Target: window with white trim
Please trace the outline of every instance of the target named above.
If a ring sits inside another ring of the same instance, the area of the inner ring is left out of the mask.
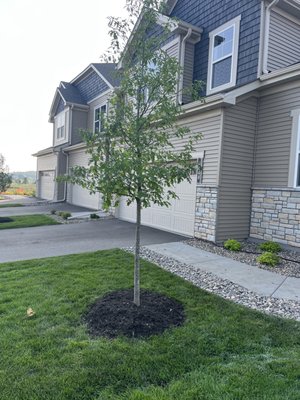
[[[207,94],[211,94],[235,86],[236,82],[238,56],[240,18],[240,16],[223,25],[210,33],[209,55],[208,72],[208,77]]]
[[[300,115],[298,118],[298,129],[296,153],[295,161],[295,187],[300,188]]]
[[[106,104],[95,108],[94,113],[94,132],[96,133],[105,131],[104,130],[104,119],[107,113],[107,106]]]
[[[56,137],[57,140],[61,140],[65,139],[65,112],[60,112],[55,118]]]

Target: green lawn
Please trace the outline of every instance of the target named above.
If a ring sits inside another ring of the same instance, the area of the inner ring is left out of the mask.
[[[23,205],[24,204],[16,203],[6,203],[4,204],[0,204],[0,208],[4,208],[15,207],[22,207]]]
[[[184,303],[187,319],[184,326],[166,331],[162,336],[154,336],[146,340],[90,338],[81,317],[91,302],[112,290],[131,287],[133,256],[118,250],[106,251],[23,262],[0,264],[0,398],[5,400],[192,400],[289,399],[300,400],[300,323],[274,318],[244,308],[207,293],[147,262],[142,263],[142,286],[168,295]],[[27,318],[26,311],[29,306],[36,312],[35,317]]]
[[[34,227],[48,225],[55,225],[60,224],[57,222],[52,218],[48,216],[40,214],[33,214],[31,215],[11,216],[12,221],[10,222],[6,222],[0,223],[0,230],[3,229],[24,228],[29,227]]]

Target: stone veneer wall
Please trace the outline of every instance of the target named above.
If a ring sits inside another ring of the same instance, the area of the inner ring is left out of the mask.
[[[198,238],[203,239],[214,242],[216,238],[216,225],[217,205],[218,189],[215,187],[202,186],[198,186],[196,194],[196,203],[195,226],[195,237]]]
[[[250,232],[250,237],[266,240],[272,240],[284,244],[300,247],[300,191],[298,191],[287,189],[254,189],[252,192],[252,208]]]

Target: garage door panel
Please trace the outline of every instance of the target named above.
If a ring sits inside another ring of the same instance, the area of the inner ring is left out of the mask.
[[[69,185],[68,188],[69,193],[68,194],[68,202],[75,205],[92,209],[98,210],[100,207],[100,194],[98,193],[94,194],[90,194],[89,190],[83,188],[79,185]],[[74,151],[73,153],[70,153],[69,160],[69,167],[71,168],[77,166],[82,166],[87,167],[89,160],[89,155],[83,150],[78,151]]]
[[[41,171],[40,174],[40,197],[43,199],[49,200],[53,200],[54,196],[55,184],[55,180],[54,182],[55,175],[54,171]]]
[[[179,184],[172,188],[179,198],[170,200],[170,207],[163,207],[156,204],[152,204],[151,207],[142,210],[142,216],[141,218],[142,224],[160,229],[182,234],[190,236],[194,235],[195,205],[196,207],[196,177],[193,177],[191,184],[187,181]],[[136,222],[136,205],[134,204],[127,206],[126,201],[126,197],[122,197],[120,203],[118,215],[120,219],[126,220],[132,222]]]

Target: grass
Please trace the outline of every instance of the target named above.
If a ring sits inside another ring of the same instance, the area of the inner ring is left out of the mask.
[[[82,321],[82,315],[95,299],[113,290],[132,287],[133,256],[118,250],[12,263],[0,264],[0,398],[7,400],[194,400],[284,399],[293,400],[299,399],[300,387],[300,324],[260,314],[207,293],[147,262],[142,262],[142,286],[168,295],[181,301],[185,305],[186,321],[184,326],[166,331],[162,336],[154,336],[146,340],[90,338]],[[26,311],[29,306],[37,313],[31,318],[26,317]]]
[[[24,184],[13,182],[9,188],[2,194],[11,195],[17,195],[34,196],[36,191],[36,184],[32,183]]]
[[[13,220],[10,222],[6,222],[0,223],[0,230],[3,229],[24,228],[29,227],[33,227],[49,225],[56,225],[60,223],[56,221],[50,217],[45,215],[39,214],[34,214],[30,215],[12,216],[11,216],[7,218],[11,218]]]
[[[18,203],[7,203],[3,204],[0,204],[0,208],[4,208],[15,207],[22,207],[25,205]]]

